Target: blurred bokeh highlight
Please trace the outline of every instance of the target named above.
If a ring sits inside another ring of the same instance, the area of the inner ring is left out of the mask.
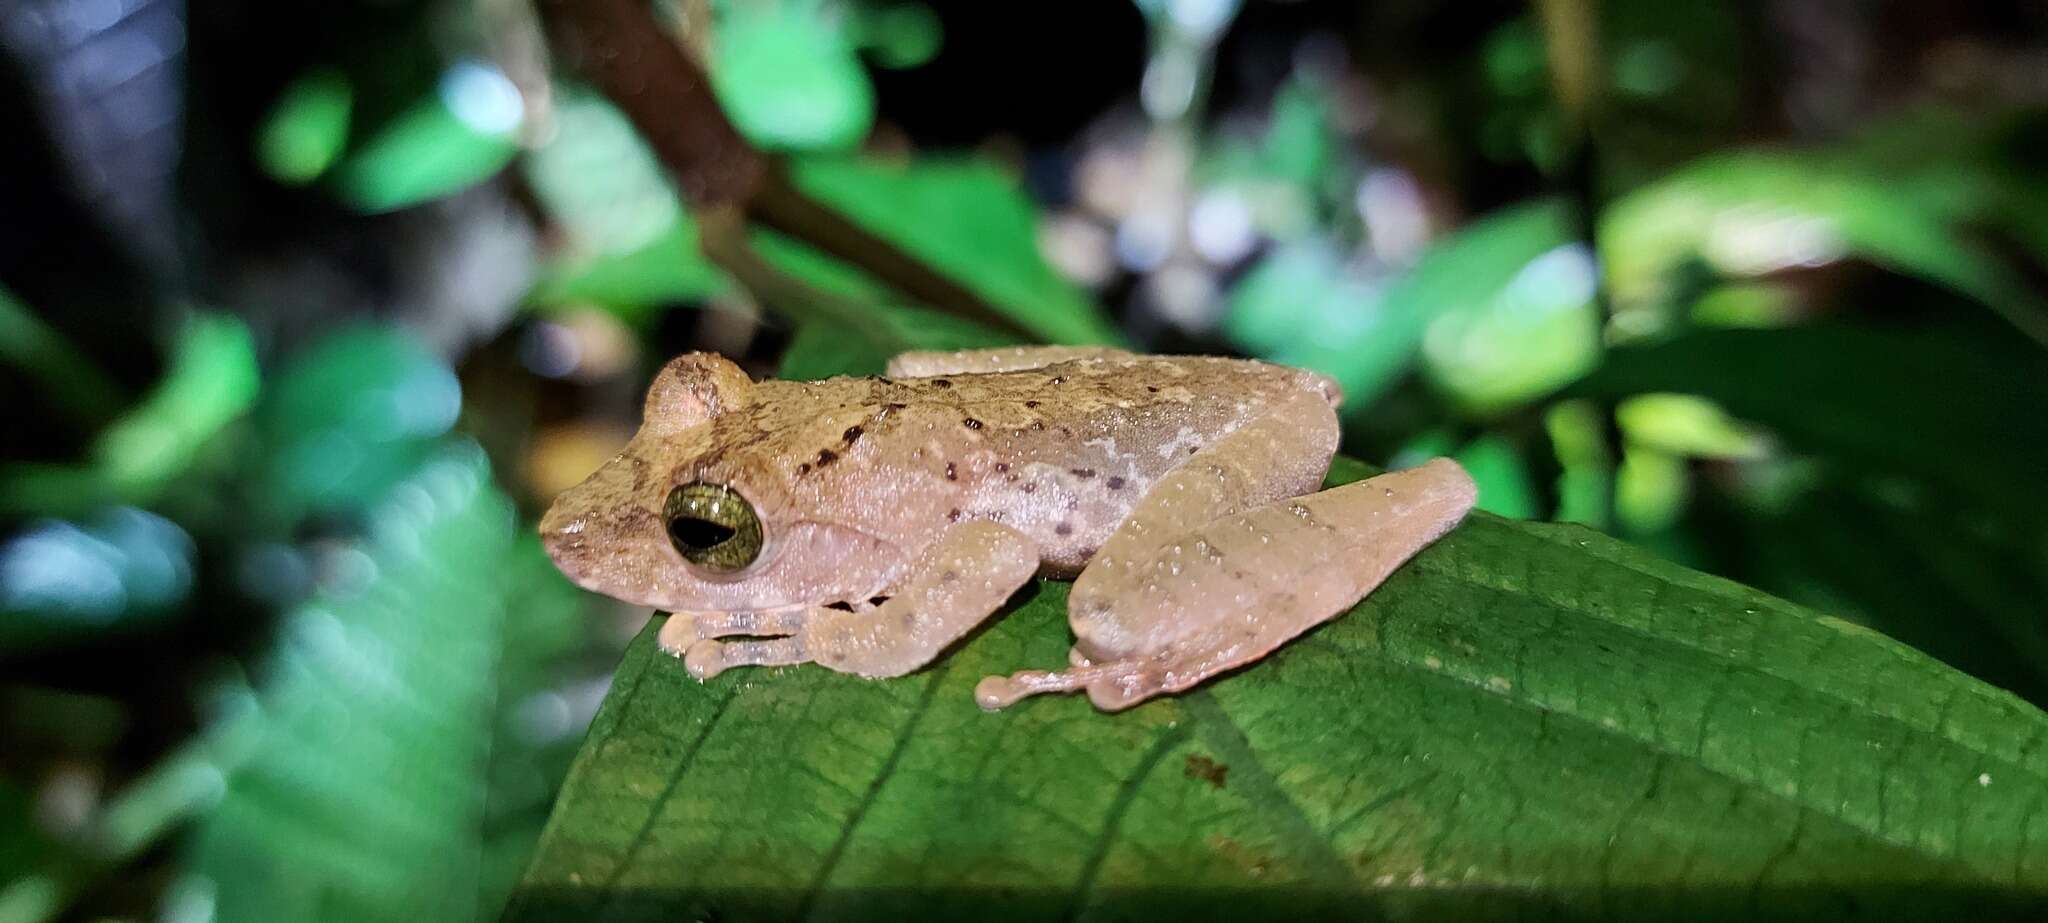
[[[993,309],[998,324],[904,289],[784,219],[742,234],[754,272],[706,254],[725,213],[711,211],[527,0],[258,3],[251,0],[15,0],[0,9],[0,728],[0,920],[492,920],[520,871],[623,644],[647,614],[575,591],[552,570],[532,533],[539,510],[624,444],[652,369],[685,349],[719,350],[757,374],[871,372],[895,349],[1042,340],[1261,357],[1326,371],[1345,387],[1346,452],[1383,466],[1451,454],[1473,471],[1494,514],[1590,524],[1682,561],[1869,625],[2035,702],[2048,694],[2048,8],[1986,2],[1668,4],[1277,0],[998,3],[928,0],[630,0],[705,73],[722,116],[797,189]]]

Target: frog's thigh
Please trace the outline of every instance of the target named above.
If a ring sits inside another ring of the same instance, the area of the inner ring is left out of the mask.
[[[1152,485],[1076,579],[1069,600],[1069,614],[1080,654],[1096,660],[1115,659],[1159,643],[1161,623],[1174,619],[1184,603],[1166,592],[1171,583],[1156,582],[1147,567],[1161,555],[1208,522],[1312,491],[1320,484],[1338,440],[1338,424],[1333,410],[1321,395],[1305,391],[1271,407],[1261,417],[1206,446]]]
[[[1027,370],[1070,360],[1130,355],[1124,351],[1106,347],[1068,346],[1022,346],[940,352],[936,351],[913,351],[899,354],[889,360],[885,373],[892,377],[927,377],[940,375],[984,373]]]
[[[691,645],[685,656],[687,669],[702,680],[732,666],[816,662],[833,670],[873,677],[900,676],[922,667],[993,612],[1038,569],[1039,557],[1036,545],[1018,531],[994,523],[972,522],[949,527],[913,568],[907,580],[892,589],[888,601],[864,613],[813,608],[800,629],[791,637],[762,641],[721,642],[703,639]]]
[[[1406,560],[1454,527],[1467,514],[1477,494],[1472,480],[1456,463],[1441,458],[1426,465],[1217,519],[1176,542],[1146,568],[1146,583],[1172,587],[1163,593],[1177,611],[1162,629],[1160,646],[1054,673],[1026,673],[984,680],[976,695],[985,707],[997,708],[1034,693],[1086,688],[1095,704],[1108,711],[1128,707],[1158,694],[1181,691],[1223,671],[1253,661],[1318,624],[1342,613],[1383,581]]]

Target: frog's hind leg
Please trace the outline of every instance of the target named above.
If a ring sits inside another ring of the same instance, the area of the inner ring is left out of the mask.
[[[885,373],[890,377],[913,378],[946,375],[1018,371],[1039,368],[1056,363],[1080,359],[1128,356],[1128,352],[1108,347],[1070,346],[1022,346],[952,351],[913,351],[899,354],[889,360]]]
[[[903,583],[894,588],[886,601],[863,612],[813,607],[804,614],[800,628],[788,637],[745,641],[695,640],[684,653],[685,667],[701,680],[734,666],[815,662],[832,670],[870,677],[900,676],[924,666],[994,612],[1039,568],[1037,545],[1024,535],[1000,524],[977,521],[950,526],[927,550]]]
[[[1083,655],[1071,670],[986,678],[975,692],[980,705],[993,710],[1038,693],[1086,690],[1098,708],[1116,711],[1160,694],[1181,691],[1219,673],[1253,661],[1313,627],[1340,614],[1383,582],[1397,567],[1462,521],[1477,493],[1469,476],[1455,462],[1439,459],[1415,468],[1218,518],[1168,542],[1155,558],[1136,566],[1123,586],[1137,595],[1108,603],[1111,608],[1167,606],[1172,609],[1158,645],[1133,647],[1105,659]]]

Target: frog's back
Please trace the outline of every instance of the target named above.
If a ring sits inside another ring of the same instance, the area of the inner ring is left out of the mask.
[[[815,382],[762,381],[746,414],[718,421],[718,450],[707,454],[708,479],[752,482],[757,502],[791,515],[844,522],[915,549],[952,523],[980,519],[1014,527],[1036,540],[1051,573],[1071,573],[1085,563],[1157,480],[1207,445],[1284,403],[1312,394],[1329,406],[1336,404],[1335,384],[1315,373],[1248,360],[1110,354],[1022,370],[909,378],[844,378]],[[1328,425],[1334,446],[1335,415],[1326,413]]]

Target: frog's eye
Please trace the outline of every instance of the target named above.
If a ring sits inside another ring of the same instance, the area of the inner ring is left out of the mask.
[[[670,540],[684,558],[693,564],[718,573],[731,573],[743,569],[756,560],[762,550],[763,538],[760,522],[748,501],[737,492],[723,485],[698,482],[674,487],[665,501],[664,516]]]

